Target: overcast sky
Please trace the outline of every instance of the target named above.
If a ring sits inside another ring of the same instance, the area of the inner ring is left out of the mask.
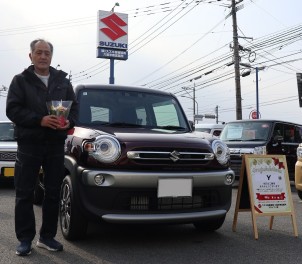
[[[189,119],[192,119],[193,107],[192,90],[194,83],[189,81],[195,78],[196,104],[199,114],[212,113],[217,105],[219,110],[219,121],[230,121],[236,119],[234,65],[226,66],[232,59],[232,19],[230,15],[229,0],[216,1],[168,0],[121,0],[115,8],[115,12],[128,14],[128,31],[129,57],[127,61],[115,61],[115,83],[127,85],[143,85],[147,87],[169,91],[177,95],[183,106]],[[0,0],[0,15],[1,19],[0,32],[0,89],[9,86],[13,76],[29,66],[29,43],[36,38],[44,38],[52,42],[54,46],[53,67],[57,67],[71,74],[72,83],[109,83],[109,60],[96,58],[97,28],[97,10],[110,11],[117,1],[107,0],[90,0],[86,1],[70,0],[53,0],[48,2],[33,0],[22,1],[8,0]],[[296,72],[302,72],[302,42],[298,35],[302,33],[302,0],[277,1],[273,0],[244,0],[239,5],[237,16],[239,43],[245,49],[240,53],[242,63],[251,63],[252,67],[265,67],[259,74],[258,82],[259,88],[259,102],[261,118],[278,119],[302,123],[298,99]],[[250,75],[241,79],[242,108],[243,118],[247,119],[256,107],[256,83],[255,70]],[[7,119],[5,113],[6,92],[2,91],[0,98],[0,120]],[[213,122],[215,120],[208,119],[202,122]],[[247,71],[242,67],[241,72]]]

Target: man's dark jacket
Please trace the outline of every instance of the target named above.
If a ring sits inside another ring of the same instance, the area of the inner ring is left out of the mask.
[[[34,66],[30,66],[20,74],[14,76],[9,88],[6,107],[6,115],[15,125],[15,136],[18,144],[64,144],[67,135],[67,131],[53,129],[41,126],[41,119],[48,114],[46,102],[52,100],[73,101],[68,119],[70,122],[70,129],[74,126],[77,118],[78,110],[78,104],[76,100],[72,85],[66,77],[67,73],[50,67],[50,75],[48,83],[48,87],[38,78],[34,72]]]

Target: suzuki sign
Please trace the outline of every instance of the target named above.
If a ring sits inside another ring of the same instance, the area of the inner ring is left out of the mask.
[[[98,11],[98,29],[97,35],[98,33],[97,54],[97,58],[105,58],[112,59],[127,60],[128,56],[128,14],[117,13],[105,11]]]

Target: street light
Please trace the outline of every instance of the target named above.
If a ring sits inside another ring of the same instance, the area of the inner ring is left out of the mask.
[[[249,64],[245,63],[240,63],[240,65],[251,69],[254,69],[256,73],[256,118],[259,119],[259,94],[258,77],[258,71],[260,70],[264,70],[265,68],[265,66],[259,67],[253,67]],[[250,75],[251,71],[249,71],[247,72],[242,74],[242,77],[246,77],[246,76]]]
[[[198,102],[194,99],[193,98],[188,96],[183,95],[180,97],[188,98],[192,100],[193,102],[194,107],[193,110],[193,119],[195,125],[195,116],[198,115]],[[196,104],[197,109],[196,107],[197,110],[195,115],[195,102]]]
[[[120,5],[119,4],[117,1],[111,10],[111,12],[114,12],[115,7]]]

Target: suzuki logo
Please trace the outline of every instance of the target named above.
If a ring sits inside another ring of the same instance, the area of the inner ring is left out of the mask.
[[[101,19],[101,21],[109,28],[101,28],[100,30],[106,35],[113,41],[127,34],[125,31],[119,28],[127,25],[123,20],[114,13],[113,14],[107,17]]]
[[[170,159],[174,162],[178,161],[180,158],[179,159],[180,153],[178,151],[174,150],[174,151],[170,153],[170,157],[171,155]]]

